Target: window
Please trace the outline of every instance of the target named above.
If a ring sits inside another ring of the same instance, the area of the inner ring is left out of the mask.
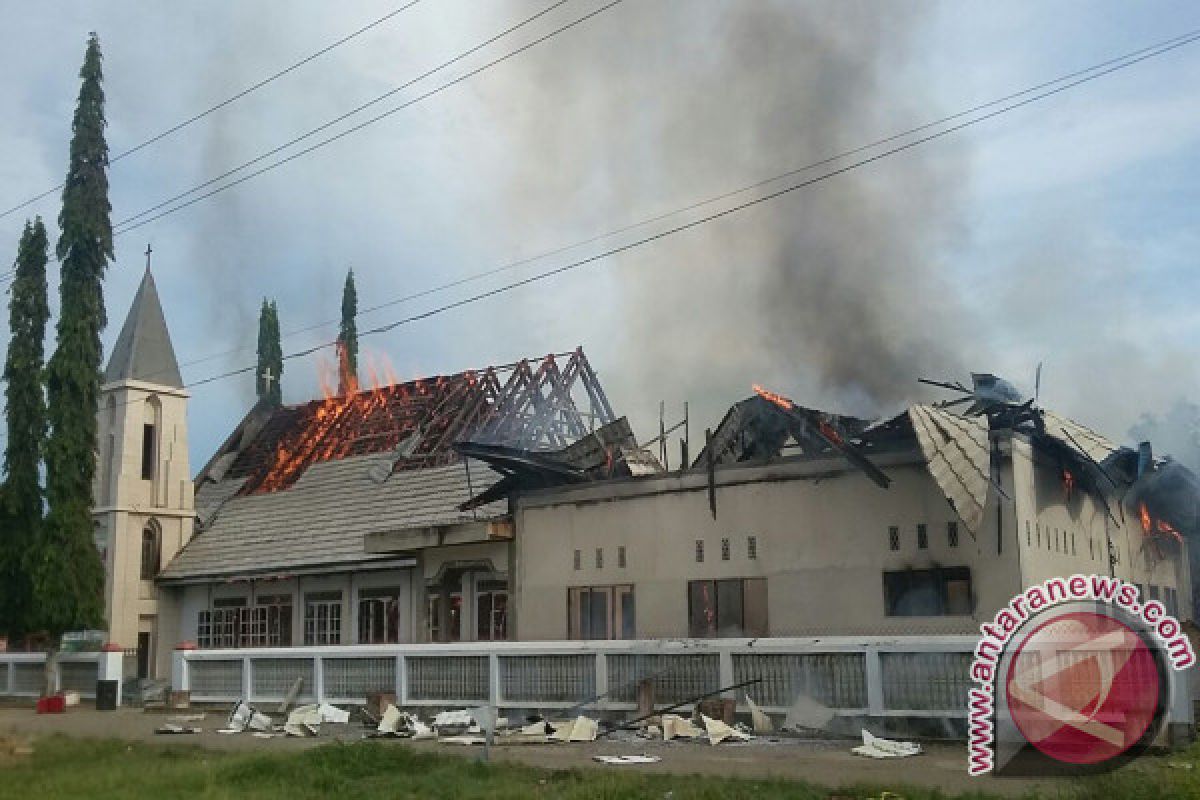
[[[441,596],[439,592],[430,592],[427,597],[427,640],[430,642],[436,642],[441,641]]]
[[[888,533],[889,549],[893,551],[899,551],[899,528],[896,526],[890,526],[888,529]]]
[[[142,458],[141,465],[141,479],[146,480],[153,480],[155,476],[156,454],[155,440],[156,426],[151,423],[145,423],[143,427]]]
[[[1160,599],[1159,587],[1155,585],[1149,585],[1148,588],[1149,599],[1156,601]]]
[[[918,549],[928,549],[928,541],[927,526],[924,524],[917,524],[917,543]]]
[[[965,567],[956,567],[925,570],[908,570],[883,573],[885,612],[888,616],[934,616],[970,614],[972,609],[970,569]]]
[[[731,556],[730,539],[728,538],[721,538],[721,559],[724,561],[729,561]]]
[[[1089,545],[1089,555],[1092,560],[1095,560],[1094,540],[1090,536],[1088,541]]]
[[[625,546],[618,546],[618,568],[625,568],[627,564],[626,557],[626,550]]]
[[[292,599],[290,595],[265,595],[257,597],[253,608],[239,608],[238,633],[237,647],[291,646],[292,642]]]
[[[1179,612],[1178,607],[1178,594],[1176,589],[1171,587],[1164,587],[1163,592],[1163,602],[1169,614],[1173,616],[1178,617]]]
[[[766,578],[748,578],[746,579],[688,581],[689,636],[697,638],[757,636],[767,636]]]
[[[1040,526],[1040,523],[1036,525],[1037,539],[1037,547],[1040,549],[1042,541]]]
[[[341,643],[342,595],[340,591],[322,592],[305,594],[304,631],[303,643],[308,646],[319,645],[336,645]]]
[[[947,523],[947,539],[949,547],[957,547],[959,543],[959,535],[957,521],[951,521]]]
[[[581,551],[577,549],[574,551],[573,562],[573,566],[574,570],[581,570]]]
[[[595,553],[595,565],[597,569],[603,568],[603,548],[596,548]]]
[[[198,612],[197,641],[198,646],[204,648],[234,648],[238,646],[238,637],[242,612],[247,602],[244,597],[225,597],[212,600],[212,609]]]
[[[478,641],[501,641],[507,639],[507,603],[508,595],[506,581],[482,581],[477,585],[476,598],[476,624]]]
[[[750,560],[757,560],[757,541],[756,536],[747,536],[747,558]]]
[[[395,588],[360,589],[358,605],[358,644],[372,644],[399,643],[399,630],[400,588]]]
[[[1071,550],[1072,556],[1077,555],[1076,550],[1076,537],[1075,532],[1071,532],[1070,536]]]
[[[697,563],[702,563],[704,560],[704,544],[703,540],[696,540],[695,545],[695,559]]]
[[[142,580],[153,580],[160,570],[161,550],[161,539],[160,530],[156,521],[152,519],[144,528],[142,532],[142,540],[140,574]]]
[[[568,589],[568,625],[570,638],[574,640],[636,639],[634,586],[629,585],[578,587]]]
[[[1027,546],[1032,546],[1032,539],[1030,522],[1027,519],[1026,522]]]

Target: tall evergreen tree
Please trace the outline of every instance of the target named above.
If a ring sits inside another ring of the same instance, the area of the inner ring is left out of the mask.
[[[357,305],[357,295],[352,268],[348,273],[344,285],[341,309],[341,320],[338,338],[339,372],[340,394],[348,393],[351,384],[357,387],[358,341],[356,325]]]
[[[0,511],[0,631],[16,639],[26,632],[31,608],[32,590],[25,562],[39,535],[43,511],[43,498],[39,470],[46,431],[46,409],[43,385],[44,337],[49,314],[46,271],[48,239],[42,220],[39,216],[32,224],[27,222],[19,244],[14,278],[10,291],[10,339],[3,373],[6,393],[7,436],[4,454],[5,485]]]
[[[45,453],[48,514],[28,561],[34,601],[30,627],[50,634],[49,675],[56,667],[57,638],[65,631],[103,625],[104,570],[93,538],[92,493],[96,465],[97,413],[102,357],[100,334],[107,323],[101,283],[113,252],[107,177],[108,151],[104,136],[105,119],[100,45],[94,32],[90,37],[80,76],[82,81],[72,125],[69,166],[64,186],[57,256],[61,262],[60,301],[56,348],[46,370],[49,434]]]
[[[269,398],[272,403],[277,406],[282,404],[282,388],[281,381],[284,368],[280,326],[276,302],[272,300],[269,306],[269,358],[268,365],[272,373],[277,378],[271,383]]]
[[[281,382],[283,364],[277,311],[275,303],[264,298],[260,310],[257,352],[256,385],[256,394],[260,401],[277,406],[282,404]]]

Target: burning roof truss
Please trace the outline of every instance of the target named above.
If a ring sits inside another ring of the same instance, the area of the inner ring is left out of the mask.
[[[392,471],[450,464],[460,459],[451,445],[464,438],[533,450],[561,448],[614,419],[612,409],[581,348],[570,353],[549,355],[537,361],[522,360],[508,365],[358,390],[352,381],[348,392],[299,405],[252,412],[243,428],[257,428],[252,436],[234,436],[214,462],[228,467],[219,478],[243,479],[241,495],[274,491],[290,487],[311,464],[374,453],[390,454]]]

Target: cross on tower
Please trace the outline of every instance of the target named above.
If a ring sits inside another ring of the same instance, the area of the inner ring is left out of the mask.
[[[264,368],[261,378],[264,382],[264,387],[267,392],[269,392],[272,384],[276,377],[272,373],[269,365]]]
[[[146,269],[149,270],[150,268],[150,260],[152,249],[150,244],[148,242],[146,250],[144,254],[146,257]]]

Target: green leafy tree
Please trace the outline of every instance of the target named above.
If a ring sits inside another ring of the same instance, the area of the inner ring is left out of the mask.
[[[14,279],[10,289],[9,315],[11,335],[4,368],[7,426],[7,436],[4,454],[5,485],[0,505],[0,621],[1,631],[16,639],[28,630],[32,593],[26,561],[40,531],[43,513],[43,496],[39,472],[46,431],[46,407],[43,383],[45,329],[49,315],[46,272],[48,239],[42,220],[39,216],[32,224],[26,223],[18,248]]]
[[[260,401],[276,406],[282,405],[281,379],[283,368],[283,362],[277,308],[275,302],[264,298],[260,311],[257,352],[256,393]]]
[[[341,320],[337,342],[339,361],[339,385],[341,394],[345,394],[357,385],[358,363],[358,341],[356,325],[357,305],[357,295],[354,280],[354,274],[352,268],[348,273],[344,285],[341,309]]]
[[[61,264],[60,301],[56,348],[46,370],[49,434],[45,451],[47,516],[28,560],[33,596],[31,628],[49,634],[48,682],[56,669],[58,640],[63,632],[102,626],[104,571],[93,539],[92,490],[96,467],[97,411],[103,350],[99,336],[107,323],[101,283],[113,252],[107,177],[108,151],[104,136],[105,119],[100,45],[94,32],[90,37],[80,77],[82,81],[72,125],[73,134],[59,222],[61,232],[56,251]]]

